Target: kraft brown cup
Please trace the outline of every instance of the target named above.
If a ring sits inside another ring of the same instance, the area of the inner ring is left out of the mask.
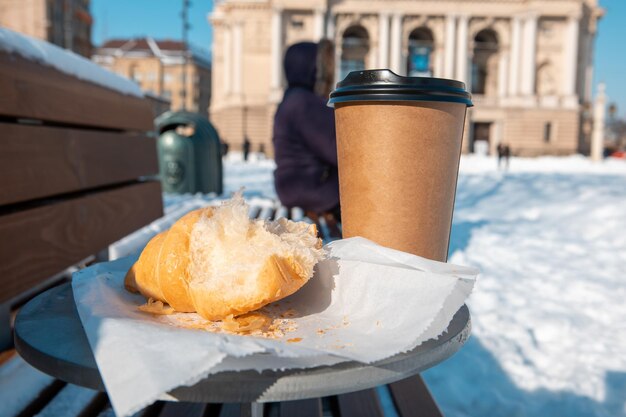
[[[467,103],[460,102],[408,100],[365,101],[355,100],[334,104],[336,124],[343,237],[362,236],[384,246],[436,260],[445,262],[447,258],[463,132]]]

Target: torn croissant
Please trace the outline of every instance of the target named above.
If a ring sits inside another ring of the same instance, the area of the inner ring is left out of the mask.
[[[126,290],[140,293],[150,300],[141,310],[157,314],[163,314],[165,306],[156,302],[166,303],[175,312],[196,312],[208,320],[220,320],[245,314],[292,294],[300,288],[311,278],[315,264],[324,256],[315,226],[302,222],[295,222],[282,218],[272,222],[248,219],[249,207],[239,194],[232,199],[217,207],[208,207],[190,212],[177,221],[169,230],[158,234],[148,243],[137,261],[128,272],[125,279]]]

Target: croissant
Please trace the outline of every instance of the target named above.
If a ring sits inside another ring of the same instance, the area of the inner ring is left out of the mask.
[[[190,212],[175,222],[169,230],[160,233],[151,239],[125,277],[125,286],[128,291],[140,293],[150,300],[157,300],[168,304],[176,312],[195,312],[209,320],[221,320],[230,315],[237,316],[257,309],[292,294],[304,285],[312,277],[315,264],[323,257],[323,251],[316,227],[304,222],[295,222],[282,218],[275,221],[250,220],[248,216],[249,208],[241,196],[237,195],[217,207],[207,207]]]

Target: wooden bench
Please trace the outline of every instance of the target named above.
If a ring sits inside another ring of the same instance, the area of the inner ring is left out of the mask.
[[[67,276],[63,271],[78,263],[87,261],[110,244],[162,215],[161,187],[158,181],[146,179],[158,173],[155,139],[148,136],[153,130],[153,116],[149,102],[143,98],[129,95],[82,80],[14,53],[0,52],[0,177],[3,181],[0,191],[0,351],[10,346],[12,340],[9,331],[10,312],[38,291]]]

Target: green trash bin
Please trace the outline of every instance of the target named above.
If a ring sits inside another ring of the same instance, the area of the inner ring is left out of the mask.
[[[223,179],[221,143],[217,132],[208,119],[200,114],[180,111],[181,112],[167,112],[157,118],[155,122],[159,135],[157,142],[160,176],[164,192],[176,193],[194,193],[199,192],[206,193],[213,192],[219,195],[223,193]]]

